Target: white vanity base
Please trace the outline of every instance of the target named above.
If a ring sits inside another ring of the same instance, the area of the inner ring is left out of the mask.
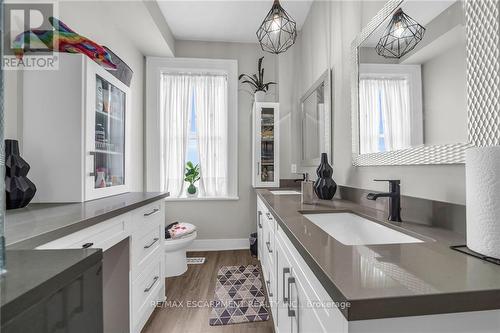
[[[295,306],[299,304],[334,304],[329,295],[260,198],[257,198],[257,207],[258,252],[275,326],[275,331],[281,333],[297,332],[302,333],[442,333],[446,332],[461,333],[500,333],[500,310],[482,311],[392,318],[354,321],[348,321],[337,307],[327,307]],[[284,298],[291,299],[290,310],[294,311],[294,315],[290,317],[287,304],[283,303]]]

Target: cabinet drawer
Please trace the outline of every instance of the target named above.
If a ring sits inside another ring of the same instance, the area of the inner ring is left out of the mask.
[[[161,200],[137,209],[132,212],[133,215],[132,220],[133,221],[135,230],[140,234],[144,234],[149,230],[148,226],[155,224],[159,224],[164,225],[165,223],[164,206],[164,202]]]
[[[277,292],[276,288],[277,288],[275,276],[274,271],[274,267],[271,267],[268,272],[265,273],[264,278],[264,282],[266,286],[267,294],[273,317],[276,321],[277,299]]]
[[[142,273],[132,284],[132,318],[135,326],[144,316],[149,317],[149,314],[154,310],[154,306],[153,302],[161,300],[160,298],[159,291],[163,290],[164,280],[161,273],[161,260],[150,260],[148,263]]]
[[[162,260],[163,256],[163,252],[164,232],[163,225],[159,224],[153,224],[141,235],[132,235],[132,259],[133,267],[136,272],[142,272],[142,268],[147,261],[153,254],[156,255],[158,260]],[[155,251],[159,249],[159,251]]]
[[[263,241],[264,243],[263,236],[263,223],[262,225],[263,216],[262,211],[261,211],[259,206],[257,206],[257,216],[256,214],[257,222],[257,249],[258,259],[262,261],[263,247]]]
[[[275,249],[275,241],[274,234],[268,230],[267,229],[265,233],[263,236],[265,241],[264,245],[263,250],[268,262],[270,267],[273,267],[275,260],[274,261]]]
[[[275,240],[274,225],[275,221],[271,214],[267,213],[262,219],[262,226],[263,224],[262,233],[263,247],[262,247],[264,255],[268,258],[269,265],[272,266],[274,263],[275,244]]]
[[[37,247],[37,249],[59,249],[82,248],[100,248],[104,251],[108,249],[125,238],[129,235],[130,214],[124,214],[115,218],[108,220],[61,238]]]

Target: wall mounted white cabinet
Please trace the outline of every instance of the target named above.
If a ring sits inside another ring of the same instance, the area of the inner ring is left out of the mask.
[[[279,103],[255,102],[253,109],[253,136],[252,140],[253,146],[252,186],[256,187],[279,187],[279,121]]]
[[[102,67],[84,55],[59,53],[59,70],[34,71],[29,70],[23,71],[23,94],[22,98],[23,114],[22,153],[31,166],[29,177],[37,186],[37,192],[33,202],[82,202],[128,191],[129,127],[128,116],[130,112],[131,98],[130,89]]]

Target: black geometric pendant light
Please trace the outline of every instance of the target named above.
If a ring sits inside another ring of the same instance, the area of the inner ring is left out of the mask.
[[[266,16],[256,33],[261,46],[262,50],[272,53],[277,54],[284,52],[290,48],[295,42],[297,36],[296,23],[281,6],[278,0],[274,0],[273,6]]]
[[[400,58],[415,48],[415,47],[422,39],[426,29],[417,22],[403,12],[403,11],[400,7],[394,14],[382,37],[379,41],[376,47],[376,52],[380,55],[386,58]]]

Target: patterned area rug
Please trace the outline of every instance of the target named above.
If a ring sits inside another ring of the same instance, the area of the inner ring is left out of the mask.
[[[212,311],[209,320],[210,326],[223,325],[259,321],[267,321],[269,317],[264,291],[260,277],[260,271],[258,266],[254,265],[246,266],[224,266],[218,271],[214,299],[212,306]]]

